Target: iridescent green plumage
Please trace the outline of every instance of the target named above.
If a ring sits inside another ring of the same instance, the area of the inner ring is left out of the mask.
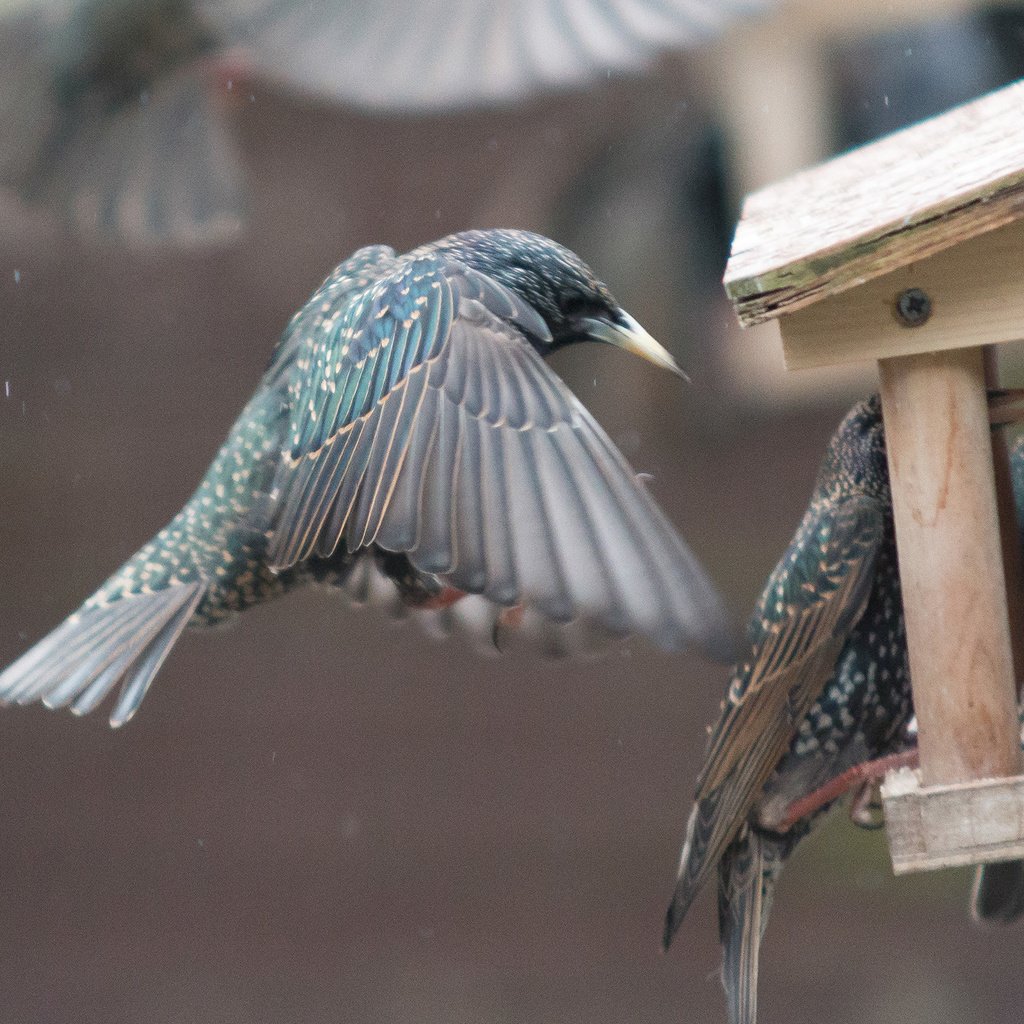
[[[0,700],[23,703],[37,699],[84,714],[120,682],[122,688],[111,721],[119,725],[136,710],[155,672],[186,624],[211,624],[302,584],[355,585],[369,567],[389,580],[395,599],[420,608],[457,590],[482,595],[497,608],[520,605],[558,623],[584,622],[610,634],[643,633],[669,648],[693,643],[723,654],[729,637],[721,605],[704,573],[599,426],[541,359],[542,352],[586,337],[586,325],[600,322],[602,334],[669,358],[618,306],[578,257],[543,237],[515,231],[465,232],[402,257],[383,246],[367,247],[339,266],[290,322],[258,386],[194,495],[172,522],[122,567],[68,620],[0,675]]]

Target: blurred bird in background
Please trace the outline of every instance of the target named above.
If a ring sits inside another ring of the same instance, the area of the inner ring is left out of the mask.
[[[731,638],[722,606],[710,581],[599,425],[541,358],[555,349],[587,340],[611,343],[679,374],[673,359],[618,304],[576,255],[541,236],[515,230],[459,233],[400,257],[384,245],[363,248],[338,267],[290,322],[262,379],[195,494],[170,524],[114,574],[74,615],[0,675],[0,699],[89,712],[121,681],[111,724],[123,724],[136,710],[157,670],[186,624],[209,624],[299,586],[320,583],[359,592],[371,570],[388,579],[393,597],[412,607],[439,608],[476,593],[499,609],[527,608],[555,624],[585,620],[610,635],[640,633],[671,650],[694,644],[716,657],[728,658]]]
[[[866,800],[874,780],[864,763],[899,758],[913,753],[911,690],[880,401],[875,395],[852,409],[832,438],[807,511],[790,546],[768,580],[748,628],[749,652],[732,677],[720,719],[711,732],[686,832],[675,891],[665,920],[664,945],[668,947],[699,890],[717,867],[720,938],[723,946],[723,977],[730,1024],[756,1024],[759,951],[777,880],[786,861],[817,821],[856,780],[864,784],[851,812],[856,824],[868,824]],[[982,867],[971,898],[974,919],[1007,923],[1024,913],[1024,863],[1009,862]],[[1020,438],[1010,451],[1019,530],[1024,538],[1024,438]]]
[[[599,76],[639,74],[666,50],[689,48],[712,39],[734,20],[764,11],[772,0],[397,0],[370,5],[344,0],[315,0],[302,4],[289,0],[218,0],[209,6],[254,53],[262,71],[318,94],[325,93],[342,102],[379,110],[438,111],[521,102],[535,93],[583,87]]]
[[[603,75],[641,72],[663,51],[691,46],[716,34],[733,18],[760,10],[765,0],[613,0],[504,2],[412,0],[367,4],[346,0],[45,0],[8,0],[6,16],[0,22],[0,181],[29,201],[45,203],[81,228],[139,243],[166,241],[201,243],[227,238],[240,227],[245,202],[240,161],[226,124],[225,99],[237,72],[256,74],[318,97],[375,110],[426,113],[517,102],[539,91],[574,88]]]
[[[41,203],[81,229],[139,244],[167,241],[205,243],[230,238],[241,225],[243,189],[239,161],[215,84],[214,61],[226,41],[192,0],[48,0],[17,8],[0,25],[0,180],[30,203]]]

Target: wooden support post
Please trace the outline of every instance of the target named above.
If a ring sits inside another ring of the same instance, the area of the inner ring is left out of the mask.
[[[1021,765],[1013,671],[982,351],[976,348],[879,360],[879,368],[912,680],[918,724],[922,782],[927,786],[1018,775]]]

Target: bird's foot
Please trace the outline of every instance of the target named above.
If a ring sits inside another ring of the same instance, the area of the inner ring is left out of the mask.
[[[859,788],[854,791],[849,808],[849,816],[852,823],[858,827],[868,830],[875,830],[884,826],[879,780],[871,779],[862,783]]]
[[[222,51],[207,61],[207,70],[211,84],[218,95],[232,98],[240,103],[243,92],[242,83],[252,78],[253,65],[250,53],[245,48],[237,47]]]
[[[525,610],[522,605],[518,604],[501,608],[495,617],[492,632],[492,644],[498,651],[502,651],[502,634],[506,631],[518,630],[522,626]]]
[[[524,607],[519,604],[503,608],[498,612],[496,623],[501,629],[518,629],[522,624],[524,616]]]
[[[434,594],[406,601],[418,609],[429,610],[440,610],[450,607],[463,598],[467,596],[466,592],[445,585],[441,590]]]
[[[871,814],[874,787],[882,781],[888,771],[901,767],[915,767],[918,762],[918,749],[914,747],[902,752],[856,765],[816,790],[793,802],[777,828],[780,833],[786,833],[797,822],[812,815],[817,811],[841,797],[854,788],[858,791],[851,809],[851,820],[862,827],[877,827]]]

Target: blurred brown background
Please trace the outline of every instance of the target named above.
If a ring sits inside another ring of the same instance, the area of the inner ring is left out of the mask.
[[[697,904],[668,957],[657,945],[707,723],[715,717],[726,673],[691,656],[668,657],[637,644],[585,665],[478,656],[458,640],[440,644],[316,593],[252,611],[228,630],[184,636],[131,725],[111,733],[101,712],[81,721],[35,707],[0,714],[0,1022],[445,1022],[724,1021],[713,893]],[[630,311],[677,354],[695,380],[690,389],[612,351],[574,350],[557,364],[625,450],[744,618],[801,515],[826,438],[863,382],[838,393],[735,378],[729,314],[715,288],[729,216],[728,117],[703,72],[715,51],[695,62],[669,61],[656,76],[502,110],[438,118],[379,118],[314,103],[247,82],[232,111],[250,175],[250,227],[235,245],[203,252],[132,252],[69,235],[11,199],[0,206],[0,665],[45,633],[173,514],[191,491],[252,387],[283,324],[337,260],[368,241],[405,248],[467,226],[519,226],[550,232],[589,259]],[[871,1024],[1019,1022],[1024,931],[980,932],[966,922],[966,872],[893,880],[882,833],[859,833],[840,815],[796,855],[782,882],[762,961],[763,1020]],[[858,86],[835,56],[861,40],[821,43],[817,53],[832,75],[824,104],[847,135],[821,143],[827,150],[855,140],[849,112],[893,110],[881,73]],[[989,22],[955,21],[992,61],[971,65],[961,99],[1010,76]],[[906,102],[891,115],[922,116]],[[953,64],[931,80],[957,79]]]

